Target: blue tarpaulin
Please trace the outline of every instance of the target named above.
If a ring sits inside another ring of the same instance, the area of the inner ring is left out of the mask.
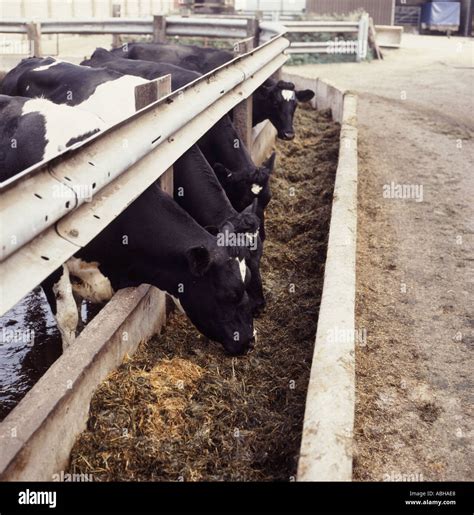
[[[442,1],[436,1],[422,5],[421,23],[432,27],[437,26],[460,26],[460,2]]]

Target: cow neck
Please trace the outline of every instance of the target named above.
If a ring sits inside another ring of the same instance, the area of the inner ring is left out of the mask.
[[[180,180],[184,188],[183,206],[200,225],[205,227],[210,226],[219,226],[230,218],[236,215],[236,211],[232,206],[226,194],[216,176],[213,170],[197,145],[193,145],[175,164],[175,172]]]
[[[208,134],[216,162],[219,162],[234,172],[237,171],[247,171],[256,168],[245,145],[239,136],[235,127],[229,116],[227,114],[212,127]]]

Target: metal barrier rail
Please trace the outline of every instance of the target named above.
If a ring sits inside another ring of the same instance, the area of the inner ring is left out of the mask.
[[[207,37],[243,39],[254,30],[259,37],[260,41],[264,42],[281,33],[293,34],[330,33],[357,33],[360,50],[357,54],[359,60],[367,58],[367,45],[363,43],[368,40],[368,14],[363,14],[359,21],[328,21],[322,20],[294,21],[284,21],[284,25],[274,22],[258,21],[254,18],[230,17],[203,17],[159,16],[140,18],[75,19],[63,21],[48,20],[33,22],[24,19],[0,21],[0,32],[10,33],[29,34],[29,38],[34,42],[33,48],[36,55],[41,55],[40,42],[41,34],[67,34],[90,35],[105,34],[122,35],[153,35],[162,34],[156,39],[161,40],[168,36]],[[295,42],[290,44],[290,53],[324,53],[324,45],[309,43],[301,46]]]
[[[73,34],[84,35],[105,34],[152,35],[163,18],[164,19],[166,36],[195,36],[229,38],[243,38],[247,36],[247,29],[248,19],[235,17],[225,18],[213,17],[207,18],[199,17],[163,16],[155,16],[143,18],[132,18],[74,19],[61,21],[49,20],[32,21],[24,19],[0,20],[0,33],[31,34],[33,25],[37,28],[38,38],[42,34]],[[262,22],[259,27],[260,39],[266,41],[277,35],[285,32],[284,26],[278,23]]]
[[[2,184],[1,243],[0,283],[2,287],[0,298],[0,313],[4,313],[70,257],[90,241],[163,173],[193,144],[226,113],[251,95],[255,89],[282,66],[288,57],[283,54],[289,43],[281,34],[252,51],[239,57],[145,108],[118,124],[50,160],[33,166]],[[81,191],[93,192],[92,203],[77,194]],[[127,152],[122,151],[123,140],[127,140]],[[177,107],[186,100],[186,109]],[[28,274],[19,274],[18,270],[28,270]],[[54,193],[61,186],[61,196]],[[153,135],[144,140],[143,134]],[[126,181],[132,174],[133,181]]]

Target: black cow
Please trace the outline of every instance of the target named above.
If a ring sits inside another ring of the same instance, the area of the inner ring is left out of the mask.
[[[177,299],[192,322],[207,337],[221,343],[229,354],[236,355],[244,353],[251,349],[255,341],[251,306],[242,276],[242,264],[227,247],[217,246],[217,239],[194,221],[173,199],[154,184],[149,188],[95,238],[60,269],[44,281],[42,285],[48,300],[57,319],[66,345],[73,340],[77,321],[77,313],[72,294],[69,275],[73,276],[72,291],[94,302],[107,301],[116,289],[148,283],[165,291]]]
[[[140,77],[129,75],[124,75],[116,71],[103,68],[94,68],[81,66],[47,57],[48,58],[28,58],[23,60],[6,75],[0,86],[0,93],[12,96],[20,96],[33,98],[40,97],[46,98],[57,104],[65,104],[83,109],[97,115],[110,125],[117,123],[136,112],[134,91],[137,85],[145,84],[149,81]]]
[[[212,48],[205,48],[193,45],[179,45],[163,43],[127,43],[120,47],[112,50],[112,53],[118,57],[124,57],[129,59],[172,63],[187,69],[202,73],[206,73],[224,64],[233,58],[233,54],[229,51]]]
[[[178,45],[158,43],[128,43],[122,47],[113,50],[114,55],[131,59],[137,59],[158,62],[165,62],[203,73],[207,73],[219,66],[229,61],[234,57],[231,52],[210,48],[205,48],[189,45]],[[310,90],[296,90],[294,83],[282,81],[276,81],[269,79],[260,87],[256,91],[253,97],[253,125],[267,119],[276,127],[279,139],[290,140],[295,136],[293,125],[293,120],[297,102],[306,102],[314,98],[314,92]]]
[[[247,287],[254,315],[258,315],[264,307],[265,303],[259,266],[262,254],[262,243],[258,234],[260,222],[256,214],[257,204],[256,200],[240,213],[234,209],[211,167],[203,155],[198,146],[194,145],[174,163],[174,196],[176,201],[203,227],[217,235],[218,239],[218,244],[227,245],[233,250],[240,261],[245,260],[250,270],[250,277]]]
[[[207,160],[218,172],[218,177],[223,185],[230,200],[235,209],[240,212],[257,198],[258,202],[257,213],[261,220],[260,233],[262,240],[265,240],[264,211],[270,199],[269,177],[273,169],[274,159],[262,167],[256,167],[229,116],[226,115],[221,119],[198,141],[199,146]],[[200,74],[170,64],[135,60],[119,59],[111,52],[98,47],[89,60],[81,64],[96,67],[104,66],[109,69],[151,79],[159,77],[166,73],[171,73],[173,89],[180,87],[200,76]],[[231,177],[227,172],[232,172]]]
[[[171,83],[173,91],[187,84],[200,77],[203,74],[168,63],[157,63],[149,61],[139,60],[118,59],[116,55],[100,47],[95,50],[90,59],[85,60],[81,62],[81,66],[87,66],[95,68],[106,68],[127,75],[131,75],[141,77],[148,80],[152,80],[171,73]]]
[[[64,105],[57,105],[47,99],[15,97],[0,95],[0,134],[2,144],[0,148],[0,181],[4,181],[40,161],[51,158],[66,149],[84,140],[105,128],[105,123],[98,117],[92,113]]]

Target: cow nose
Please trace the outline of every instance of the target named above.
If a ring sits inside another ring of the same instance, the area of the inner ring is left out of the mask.
[[[295,136],[295,133],[291,131],[287,132],[284,132],[284,139],[287,140],[293,140]]]

